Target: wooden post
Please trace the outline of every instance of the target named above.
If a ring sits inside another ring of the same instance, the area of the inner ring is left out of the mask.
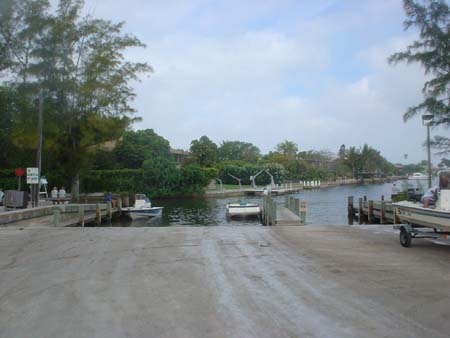
[[[123,215],[122,214],[122,199],[120,196],[117,201],[117,207],[119,216]]]
[[[288,195],[285,195],[285,207],[288,208],[289,199]]]
[[[373,224],[374,223],[373,208],[373,200],[369,200],[368,203],[368,222],[369,224]]]
[[[365,203],[367,200],[367,196],[364,195],[363,198]]]
[[[266,204],[266,196],[263,196],[262,210],[261,219],[263,225],[267,225],[265,224],[265,220]]]
[[[294,209],[294,213],[298,216],[300,216],[300,201],[298,198],[294,200],[294,205],[295,203]]]
[[[363,198],[360,197],[358,201],[358,222],[359,224],[363,224],[364,217],[363,202]]]
[[[273,205],[272,200],[272,198],[268,198],[268,225],[273,225],[272,212]]]
[[[123,207],[129,207],[130,205],[130,199],[129,195],[123,195],[122,197],[122,201]]]
[[[300,204],[300,210],[299,208],[300,216],[300,220],[301,224],[305,224],[306,222],[306,221],[307,203],[305,201],[301,201]]]
[[[97,202],[96,207],[96,221],[99,226],[101,223],[101,213],[100,206]]]
[[[380,217],[380,224],[385,224],[385,219],[386,207],[384,199],[383,198],[381,202]]]
[[[111,220],[112,218],[112,203],[109,201],[108,200],[107,205],[106,211],[108,219]]]
[[[394,213],[394,224],[400,224],[400,219],[398,215],[397,214],[397,208],[394,207],[393,211]]]
[[[81,206],[81,204],[78,208],[79,219],[79,223],[81,227],[84,227],[85,223],[85,219],[84,206]]]
[[[353,198],[353,196],[349,196],[348,199],[348,223],[349,225],[353,225],[354,215]]]
[[[61,210],[58,208],[54,208],[53,211],[53,217],[52,222],[54,226],[58,226],[60,224],[61,218]]]
[[[275,201],[274,199],[270,199],[272,200],[272,214],[271,212],[272,225],[276,225],[276,218],[277,212],[276,214],[277,209],[276,211],[277,206]]]
[[[383,194],[381,197],[381,201],[384,201],[385,199]]]

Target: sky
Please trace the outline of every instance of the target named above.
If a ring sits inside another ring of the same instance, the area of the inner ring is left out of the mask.
[[[381,151],[382,155],[392,162],[415,163],[427,158],[425,148],[426,128],[422,125],[420,116],[405,123],[402,117],[407,108],[422,101],[422,88],[426,78],[420,65],[388,64],[387,59],[392,53],[401,51],[417,37],[417,30],[403,30],[404,13],[401,0],[135,0],[85,0],[85,11],[98,17],[115,21],[125,21],[124,31],[138,37],[148,47],[127,51],[127,59],[146,62],[154,68],[154,73],[141,77],[141,81],[133,84],[137,94],[133,104],[142,120],[133,129],[151,128],[170,142],[173,148],[189,149],[191,141],[205,135],[218,144],[225,140],[252,142],[264,153],[273,150],[278,143],[287,140],[297,143],[300,150],[330,150],[336,154],[341,144],[359,147],[366,143]]]

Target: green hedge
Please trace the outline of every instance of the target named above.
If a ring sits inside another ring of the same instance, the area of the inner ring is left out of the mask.
[[[15,177],[15,169],[0,169],[0,178],[9,177]]]
[[[212,177],[216,177],[217,171],[214,169],[205,169],[193,165],[179,168],[173,163],[162,163],[158,160],[148,160],[144,162],[143,169],[93,170],[85,173],[80,177],[81,181],[81,191],[86,193],[111,191],[116,193],[125,192],[145,193],[151,197],[186,195],[202,193],[204,188],[209,182]]]
[[[93,170],[84,174],[80,177],[81,185],[81,191],[86,192],[103,192],[107,191],[116,192],[138,192],[142,191],[143,179],[143,169],[121,169],[119,170]]]
[[[9,190],[13,190],[18,188],[18,178],[12,177],[14,178],[2,177],[0,179],[0,189],[4,190],[2,191]],[[23,185],[24,180],[22,180],[22,187]]]
[[[18,179],[15,175],[15,169],[0,169],[0,187],[3,191],[16,189],[18,188]],[[22,181],[22,186],[24,186],[25,179],[23,176]]]

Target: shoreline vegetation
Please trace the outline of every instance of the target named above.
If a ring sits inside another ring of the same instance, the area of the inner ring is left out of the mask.
[[[263,187],[274,183],[279,186],[290,182],[311,181],[327,182],[350,180],[356,181],[384,179],[394,176],[405,176],[411,172],[424,170],[425,163],[406,166],[395,165],[386,160],[379,151],[367,145],[360,148],[339,146],[337,154],[323,150],[299,151],[296,143],[287,140],[278,144],[273,151],[264,154],[252,143],[237,141],[222,141],[219,146],[206,136],[192,141],[189,151],[173,150],[168,141],[151,129],[124,132],[121,137],[115,140],[99,144],[92,148],[85,167],[79,175],[81,193],[89,193],[110,191],[114,193],[135,192],[144,193],[153,198],[212,195],[209,191],[219,189],[221,181],[223,190],[235,193],[240,181],[243,189],[251,187],[251,177],[255,176],[255,185]],[[51,186],[70,186],[71,177],[56,162],[49,159],[47,153],[44,153],[43,172]],[[18,180],[14,175],[14,169],[2,169],[0,173],[0,187],[4,189],[16,189]],[[23,166],[23,152],[18,148],[16,154],[3,161],[3,166],[15,167]],[[25,165],[32,166],[32,162]]]

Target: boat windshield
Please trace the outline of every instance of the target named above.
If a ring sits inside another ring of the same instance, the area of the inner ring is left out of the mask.
[[[136,200],[144,200],[146,199],[146,195],[144,194],[136,194],[135,197]]]

